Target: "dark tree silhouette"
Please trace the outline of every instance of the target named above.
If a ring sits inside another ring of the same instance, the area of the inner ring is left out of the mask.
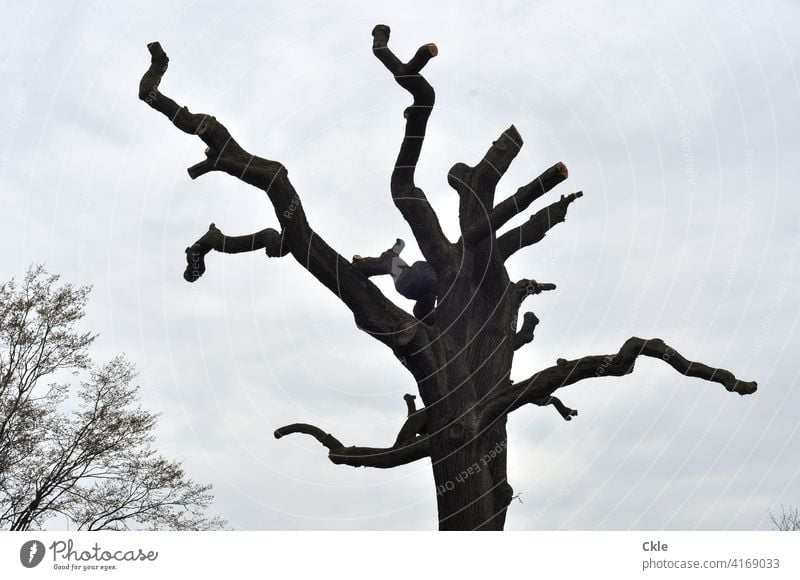
[[[347,446],[320,428],[305,424],[292,424],[274,431],[277,438],[294,433],[308,434],[328,448],[330,461],[344,465],[389,468],[430,457],[437,498],[440,530],[502,530],[513,491],[506,478],[506,415],[523,405],[553,406],[567,421],[578,413],[553,395],[557,390],[587,378],[624,375],[632,372],[638,355],[661,359],[682,374],[720,383],[729,391],[742,395],[756,392],[756,383],[738,381],[731,372],[689,361],[659,339],[628,338],[617,353],[563,360],[516,384],[509,379],[514,352],[531,341],[538,320],[532,312],[525,312],[518,330],[519,311],[525,298],[556,287],[530,279],[511,282],[504,262],[516,252],[542,240],[551,228],[564,221],[569,205],[583,194],[572,192],[533,214],[523,225],[499,233],[505,224],[567,178],[567,168],[559,162],[497,204],[494,189],[522,146],[522,139],[513,125],[503,132],[474,167],[457,162],[448,172],[448,182],[459,195],[460,238],[454,243],[446,237],[424,191],[415,183],[415,170],[434,103],[434,89],[419,72],[437,52],[435,44],[422,45],[408,62],[401,62],[388,47],[390,28],[380,24],[373,29],[373,52],[399,85],[410,93],[414,102],[404,111],[405,131],[390,182],[391,199],[408,223],[425,260],[407,288],[394,279],[400,292],[417,300],[416,318],[392,303],[367,277],[392,271],[391,261],[400,255],[397,246],[378,258],[359,258],[350,262],[333,250],[307,221],[303,206],[283,164],[247,153],[212,115],[192,113],[158,90],[169,61],[158,42],[148,45],[152,63],[140,81],[139,97],[184,132],[198,136],[206,144],[205,159],[187,170],[192,179],[212,171],[223,171],[266,192],[282,229],[266,229],[249,236],[228,237],[213,225],[187,252],[186,280],[195,281],[205,272],[204,256],[212,249],[229,253],[264,249],[271,258],[290,254],[352,311],[356,326],[387,346],[413,376],[425,407],[418,411],[408,395],[409,415],[391,448]]]

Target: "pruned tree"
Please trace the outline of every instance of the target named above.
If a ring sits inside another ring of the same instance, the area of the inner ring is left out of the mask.
[[[138,406],[138,388],[134,383],[135,367],[120,356],[103,365],[93,365],[87,351],[96,336],[78,329],[90,288],[56,284],[59,279],[39,266],[31,268],[20,284],[15,279],[0,285],[0,527],[11,530],[40,529],[51,517],[64,516],[77,530],[161,529],[186,530],[220,529],[225,521],[205,514],[212,499],[209,485],[199,485],[186,476],[180,463],[160,457],[152,446],[157,415]],[[76,390],[62,380],[71,376],[82,380]]]
[[[553,394],[583,379],[630,374],[639,355],[661,359],[682,374],[720,383],[730,392],[746,395],[756,391],[756,382],[741,382],[730,372],[687,360],[660,339],[629,338],[616,353],[563,360],[516,383],[509,378],[515,351],[532,341],[538,318],[529,311],[518,317],[525,299],[556,287],[530,279],[511,281],[505,263],[511,255],[542,240],[552,227],[564,221],[569,207],[583,192],[570,193],[536,212],[522,225],[502,231],[508,222],[567,178],[567,168],[559,162],[500,202],[495,201],[497,184],[521,148],[523,140],[514,125],[504,131],[475,166],[457,162],[448,172],[448,181],[459,197],[460,238],[454,242],[445,235],[433,208],[414,176],[436,95],[420,71],[438,52],[435,44],[422,45],[408,62],[401,61],[388,47],[390,28],[380,24],[373,29],[373,53],[400,86],[411,94],[414,102],[404,111],[405,129],[390,183],[391,199],[408,224],[425,260],[402,291],[418,294],[416,317],[395,305],[367,278],[377,274],[391,274],[399,251],[397,244],[378,258],[344,259],[309,224],[300,198],[282,163],[253,155],[240,146],[223,124],[209,114],[193,113],[162,93],[159,87],[169,59],[158,42],[148,45],[152,63],[141,79],[138,97],[184,132],[198,137],[206,144],[205,159],[188,169],[191,179],[219,170],[266,192],[281,227],[243,236],[226,236],[212,224],[208,232],[187,249],[186,280],[195,281],[205,272],[205,256],[212,250],[227,253],[262,250],[270,257],[291,256],[351,310],[357,327],[387,346],[411,374],[425,407],[417,410],[409,399],[409,416],[391,447],[347,446],[317,426],[296,423],[275,430],[275,438],[298,432],[312,436],[329,450],[329,460],[342,465],[389,468],[430,457],[437,499],[440,530],[502,530],[513,491],[507,480],[506,416],[523,405],[552,406],[567,421],[577,414]],[[394,281],[400,291],[399,271]]]

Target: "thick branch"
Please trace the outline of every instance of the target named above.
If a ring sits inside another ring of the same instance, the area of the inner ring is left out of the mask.
[[[617,354],[588,356],[572,361],[559,359],[556,365],[540,371],[525,381],[500,388],[481,404],[478,412],[480,425],[486,427],[501,417],[526,404],[531,403],[535,404],[558,389],[588,378],[594,378],[606,376],[621,376],[632,373],[637,356],[646,356],[661,359],[682,374],[722,384],[728,391],[744,395],[756,392],[757,386],[756,382],[746,382],[738,380],[730,371],[710,367],[702,363],[689,361],[660,339],[644,339],[633,337],[628,339]]]
[[[425,409],[416,409],[415,396],[407,393],[404,397],[407,406],[408,416],[400,430],[394,444],[390,448],[346,447],[336,438],[317,427],[306,424],[294,424],[277,429],[273,434],[277,438],[294,433],[302,433],[314,437],[329,450],[329,458],[333,463],[367,467],[388,468],[409,463],[429,455],[427,419]]]
[[[516,334],[513,341],[513,349],[516,350],[533,341],[535,328],[539,322],[539,320],[533,312],[526,312],[523,317],[523,323],[519,330]]]
[[[546,207],[532,215],[526,223],[503,234],[497,239],[499,255],[504,260],[520,249],[534,244],[542,240],[550,229],[557,224],[565,221],[568,206],[576,199],[582,197],[583,192],[578,192],[565,196],[561,196],[560,200]]]
[[[548,169],[531,182],[519,188],[515,194],[499,203],[491,212],[487,219],[476,222],[469,230],[464,233],[464,239],[469,242],[474,242],[487,236],[491,232],[496,232],[512,218],[526,209],[537,199],[565,180],[568,176],[567,166],[560,162]]]
[[[312,425],[304,424],[293,424],[278,429],[273,433],[276,439],[295,433],[303,433],[313,437],[329,450],[329,460],[335,464],[342,464],[357,467],[391,468],[406,464],[429,456],[429,445],[427,435],[418,437],[411,441],[398,444],[388,448],[378,448],[351,446],[346,448],[333,436]]]
[[[422,46],[408,63],[401,62],[388,47],[390,28],[384,25],[377,25],[373,30],[373,53],[392,74],[399,85],[411,93],[414,103],[404,111],[406,123],[404,136],[391,178],[391,193],[395,204],[408,223],[426,260],[440,273],[450,262],[451,245],[442,231],[438,218],[423,191],[415,185],[414,177],[416,165],[419,159],[428,121],[434,105],[435,95],[433,88],[419,72],[429,60],[438,54],[437,46],[431,43]]]
[[[151,65],[141,79],[139,89],[139,98],[151,107],[165,115],[177,128],[186,133],[199,136],[208,146],[206,153],[208,159],[192,168],[193,178],[213,169],[214,161],[224,157],[247,164],[252,157],[238,145],[226,128],[213,117],[205,114],[193,114],[185,107],[181,107],[174,101],[160,92],[159,88],[162,78],[168,67],[169,59],[158,42],[148,43],[148,49],[151,55]],[[280,164],[275,164],[276,171]],[[199,166],[204,166],[202,172]]]
[[[206,233],[191,246],[186,249],[187,266],[183,276],[186,281],[193,282],[200,278],[206,270],[205,259],[206,254],[212,250],[225,253],[239,253],[265,249],[267,255],[271,257],[282,257],[289,253],[288,245],[284,242],[282,234],[270,227],[250,235],[236,236],[226,236],[212,223]]]
[[[487,223],[493,210],[496,185],[505,173],[522,146],[522,139],[516,128],[512,125],[493,143],[483,158],[474,168],[462,163],[456,163],[448,173],[448,183],[459,193],[459,217],[462,234],[469,233],[476,224]],[[484,236],[468,236],[463,237],[468,243],[480,241]]]

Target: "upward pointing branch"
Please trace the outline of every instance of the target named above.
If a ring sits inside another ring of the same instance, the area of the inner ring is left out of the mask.
[[[530,217],[527,222],[520,226],[512,229],[500,236],[497,240],[498,250],[502,259],[505,260],[517,251],[521,249],[534,244],[542,240],[550,229],[556,225],[565,221],[568,207],[573,201],[583,196],[583,192],[576,192],[565,196],[561,196],[560,200],[540,210]]]
[[[377,25],[373,30],[373,53],[392,74],[399,85],[411,93],[414,99],[413,104],[405,110],[406,127],[403,140],[391,178],[391,193],[395,204],[408,223],[426,260],[440,273],[450,263],[451,245],[442,231],[438,218],[423,191],[415,185],[414,176],[416,165],[419,159],[428,121],[434,105],[435,95],[433,88],[419,72],[429,60],[438,54],[437,45],[430,43],[422,46],[408,63],[401,62],[388,47],[390,28],[384,25]]]
[[[225,236],[212,222],[207,232],[186,250],[187,267],[184,273],[184,279],[190,282],[194,282],[202,276],[206,269],[205,262],[205,256],[212,250],[224,253],[238,253],[255,251],[263,248],[269,257],[282,257],[289,253],[288,245],[283,242],[282,235],[270,227],[253,234],[240,236]]]

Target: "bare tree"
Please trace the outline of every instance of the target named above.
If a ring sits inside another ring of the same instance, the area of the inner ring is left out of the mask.
[[[796,508],[789,508],[788,510],[781,504],[781,513],[779,515],[770,511],[769,516],[774,530],[781,531],[800,531],[800,509]]]
[[[373,29],[373,53],[401,87],[410,93],[414,102],[404,111],[405,131],[390,182],[391,197],[408,224],[426,261],[410,266],[399,261],[400,241],[376,258],[344,259],[309,224],[300,198],[281,163],[253,155],[240,146],[224,125],[211,115],[189,112],[159,90],[169,59],[158,42],[150,44],[151,64],[140,81],[139,97],[185,133],[198,136],[206,145],[205,159],[187,170],[193,179],[212,171],[223,171],[267,193],[281,229],[268,228],[251,235],[226,236],[215,225],[187,250],[186,280],[195,281],[205,272],[205,256],[212,250],[228,253],[262,250],[272,258],[290,254],[353,313],[356,326],[387,346],[413,377],[425,407],[417,411],[409,397],[409,416],[391,447],[347,446],[315,425],[293,424],[274,431],[277,438],[293,433],[309,434],[329,449],[329,460],[344,465],[389,468],[430,457],[437,496],[439,528],[446,530],[502,530],[513,491],[506,478],[506,416],[523,405],[552,406],[568,421],[577,414],[553,393],[583,379],[630,374],[639,355],[661,359],[682,374],[720,383],[729,391],[742,395],[756,392],[756,383],[739,381],[732,373],[687,360],[660,339],[629,338],[616,353],[563,360],[515,384],[509,378],[515,351],[532,341],[538,318],[529,311],[518,317],[525,298],[556,287],[530,279],[511,281],[504,262],[515,253],[542,240],[552,227],[564,221],[569,205],[583,194],[571,193],[532,214],[523,225],[499,232],[509,221],[567,178],[567,168],[559,162],[497,204],[495,188],[522,145],[522,138],[513,125],[503,132],[475,166],[457,163],[448,171],[448,182],[459,195],[460,238],[454,243],[445,235],[425,193],[415,181],[415,171],[435,97],[433,88],[419,72],[437,52],[435,44],[422,45],[408,62],[401,62],[388,47],[390,28],[380,24]],[[417,301],[413,315],[396,306],[367,278],[380,274],[391,274],[400,293]]]
[[[14,531],[40,528],[55,515],[65,516],[78,530],[113,530],[137,528],[191,530],[220,528],[224,521],[204,514],[211,501],[210,485],[200,485],[187,478],[180,464],[160,457],[152,447],[157,415],[138,406],[134,366],[120,356],[103,365],[93,366],[87,351],[96,336],[76,329],[84,314],[89,288],[57,284],[58,278],[39,266],[31,268],[20,284],[13,280],[0,285],[0,526]],[[76,390],[70,386],[72,381],[81,381]]]

